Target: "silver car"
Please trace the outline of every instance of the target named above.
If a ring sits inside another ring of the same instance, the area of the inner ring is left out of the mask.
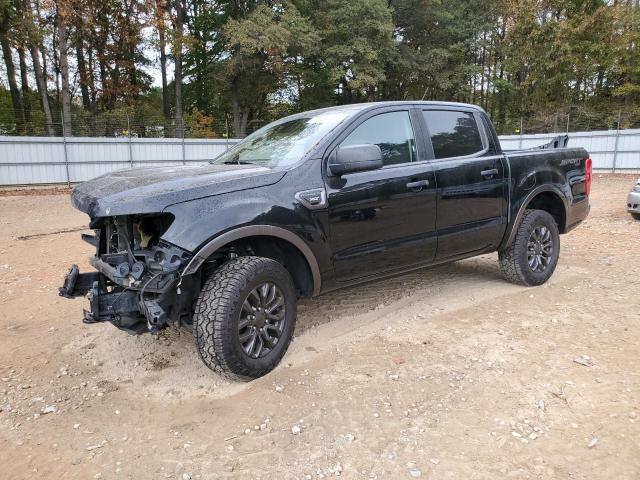
[[[629,192],[627,200],[627,206],[628,210],[631,214],[636,220],[640,220],[640,180],[639,178],[636,184],[633,189]]]

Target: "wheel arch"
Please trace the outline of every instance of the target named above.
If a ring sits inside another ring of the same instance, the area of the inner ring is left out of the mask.
[[[562,191],[552,185],[543,185],[534,189],[526,196],[518,210],[511,224],[510,228],[506,234],[500,248],[505,248],[513,242],[517,230],[527,209],[533,208],[546,211],[553,217],[557,224],[560,233],[566,233],[567,212],[568,210],[566,198]]]
[[[249,225],[234,229],[214,238],[202,246],[183,270],[182,275],[193,275],[212,254],[224,247],[239,241],[260,241],[260,239],[269,239],[275,241],[280,245],[286,245],[294,255],[298,255],[306,264],[311,285],[310,296],[317,296],[321,289],[321,275],[317,260],[311,249],[297,234],[280,227],[269,225]],[[297,286],[304,286],[305,273],[292,269],[288,269]],[[302,287],[301,290],[306,290]]]

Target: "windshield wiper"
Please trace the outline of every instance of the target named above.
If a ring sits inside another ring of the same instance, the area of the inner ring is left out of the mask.
[[[255,162],[243,161],[225,161],[224,164],[229,165],[251,165],[255,164]]]

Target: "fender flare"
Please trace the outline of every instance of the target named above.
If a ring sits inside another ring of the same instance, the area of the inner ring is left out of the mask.
[[[296,247],[302,253],[310,268],[313,280],[313,296],[319,295],[321,288],[321,276],[319,266],[315,256],[309,246],[297,235],[290,231],[283,228],[269,225],[250,225],[237,228],[227,232],[211,240],[207,243],[196,253],[183,270],[182,275],[191,275],[195,273],[209,256],[220,248],[229,243],[240,239],[255,236],[265,236],[278,238],[287,241]]]
[[[527,208],[533,199],[540,194],[546,192],[550,192],[556,194],[562,202],[566,218],[568,210],[567,199],[563,192],[558,188],[553,185],[540,185],[532,190],[525,198],[520,206],[516,215],[507,234],[506,234],[500,247],[501,249],[511,244],[515,237],[517,229]],[[559,227],[563,228],[563,226],[559,226]]]

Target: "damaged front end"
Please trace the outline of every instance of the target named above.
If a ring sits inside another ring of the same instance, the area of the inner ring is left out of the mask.
[[[108,321],[117,327],[133,334],[148,332],[155,333],[166,326],[169,321],[177,323],[190,322],[192,298],[188,293],[195,290],[184,284],[194,282],[192,275],[183,279],[180,272],[191,257],[190,253],[161,239],[162,234],[168,229],[174,218],[169,214],[146,214],[96,218],[89,227],[95,230],[95,235],[82,234],[82,239],[96,247],[96,254],[88,260],[97,272],[80,273],[77,265],[72,265],[59,292],[60,296],[71,298],[87,295],[91,307],[84,312],[84,323],[94,323]]]

